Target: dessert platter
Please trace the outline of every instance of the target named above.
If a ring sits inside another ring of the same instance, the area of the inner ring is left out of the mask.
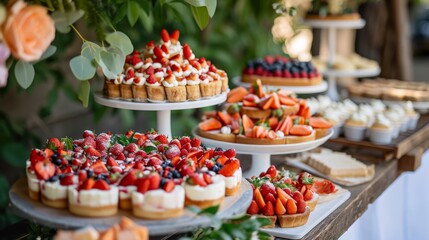
[[[181,44],[179,40],[180,32],[176,30],[170,34],[166,30],[162,30],[160,42],[156,44],[151,40],[142,51],[135,51],[127,57],[123,67],[123,72],[114,79],[105,79],[103,93],[95,93],[95,101],[106,106],[125,109],[147,111],[157,111],[157,127],[158,131],[171,137],[171,110],[189,109],[215,105],[225,101],[228,90],[228,77],[224,70],[217,69],[215,65],[203,57],[197,58],[188,44]]]
[[[350,98],[355,101],[361,103],[367,103],[374,99],[381,99],[385,104],[390,105],[399,104],[405,101],[411,101],[415,109],[423,114],[429,110],[429,84],[417,82],[406,82],[398,80],[378,78],[376,79],[365,79],[361,82],[352,84],[347,88]]]
[[[294,173],[287,170],[277,170],[274,166],[270,166],[266,171],[261,172],[258,176],[254,176],[249,180],[252,185],[253,191],[253,199],[247,211],[247,214],[270,219],[270,225],[265,226],[262,230],[274,236],[292,239],[297,239],[301,238],[343,203],[351,196],[348,190],[341,189],[328,180],[324,179],[316,179],[307,172],[303,172],[299,174]]]
[[[252,84],[255,80],[260,79],[263,85],[275,88],[281,88],[284,90],[292,91],[298,94],[306,94],[323,92],[327,90],[327,83],[324,82],[321,75],[311,62],[304,62],[282,56],[267,56],[262,59],[255,59],[249,60],[240,77],[235,77],[233,80],[234,84],[240,86],[247,87]]]
[[[271,91],[266,91],[258,79],[249,89],[238,87],[230,91],[222,110],[213,112],[206,112],[201,123],[192,132],[201,139],[203,143],[209,146],[215,146],[225,148],[234,148],[238,153],[252,154],[252,167],[250,171],[245,173],[245,176],[253,176],[269,166],[271,154],[282,154],[295,153],[310,150],[324,143],[332,134],[332,124],[320,117],[311,117],[309,110],[305,100],[293,97],[291,93],[283,90]]]
[[[95,134],[87,129],[81,139],[59,138],[50,138],[44,148],[31,150],[26,170],[27,176],[13,185],[9,194],[12,205],[21,215],[52,227],[61,228],[78,228],[90,225],[99,230],[105,229],[117,222],[124,216],[128,217],[138,224],[147,226],[151,235],[156,235],[188,231],[198,226],[208,225],[211,220],[194,214],[184,208],[187,206],[194,206],[203,209],[213,206],[220,205],[219,217],[224,218],[243,213],[250,202],[252,193],[250,185],[242,179],[240,164],[234,149],[222,150],[203,147],[199,138],[180,137],[169,141],[165,135],[152,131],[142,133],[129,131],[125,134],[115,134],[105,133]]]
[[[327,1],[317,0],[312,2],[312,7],[310,11],[306,15],[306,21],[317,25],[313,27],[324,27],[323,23],[330,23],[338,27],[350,28],[356,26],[364,25],[365,23],[358,12],[356,11],[356,7],[353,3],[345,1]]]
[[[318,56],[312,57],[312,62],[323,75],[329,77],[351,77],[358,78],[378,75],[380,72],[380,68],[378,63],[374,60],[369,59],[361,56],[355,53],[346,56],[335,54],[334,61],[328,69],[328,63],[326,59],[323,59]]]

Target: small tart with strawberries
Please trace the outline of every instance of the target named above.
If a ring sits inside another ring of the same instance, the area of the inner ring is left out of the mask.
[[[191,205],[204,209],[213,206],[222,204],[224,200],[225,192],[225,182],[223,177],[217,175],[213,176],[206,172],[201,173],[194,173],[189,175],[185,181],[184,187],[185,191],[185,206],[191,206]]]

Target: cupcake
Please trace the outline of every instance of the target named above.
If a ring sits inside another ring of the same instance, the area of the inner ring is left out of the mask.
[[[391,122],[382,114],[377,114],[375,121],[369,130],[370,130],[369,139],[370,137],[371,142],[373,142],[377,144],[390,144],[392,140],[393,131],[393,127]]]
[[[201,97],[206,98],[212,97],[215,95],[216,91],[216,84],[210,76],[206,74],[203,74],[199,76],[200,82]]]
[[[228,81],[228,77],[225,71],[221,70],[218,69],[217,72],[218,76],[219,74],[220,80],[222,83],[221,91],[224,92],[226,92],[229,88]]]
[[[344,128],[344,134],[347,139],[355,141],[360,141],[364,139],[366,130],[367,128],[367,118],[365,115],[360,112],[354,112],[345,123]]]
[[[371,105],[375,113],[381,113],[385,111],[386,107],[384,103],[380,100],[374,100],[376,99],[372,100],[371,101],[370,105]]]
[[[348,112],[350,114],[354,113],[354,112],[358,111],[358,107],[354,102],[349,99],[346,99],[342,102],[345,108]]]
[[[162,82],[163,86],[164,86],[167,97],[167,100],[171,102],[181,102],[186,101],[186,87],[182,85],[180,86],[179,86],[175,76],[170,70],[167,70],[167,75]]]
[[[391,105],[388,110],[390,111],[394,111],[400,116],[401,122],[400,131],[403,132],[407,131],[408,127],[408,122],[409,118],[408,115],[406,115],[405,111],[401,105],[399,104],[393,104],[395,105]]]
[[[133,98],[132,89],[132,85],[134,81],[134,69],[131,67],[129,67],[126,71],[125,77],[120,86],[121,98],[125,100],[132,100]]]
[[[329,122],[333,125],[333,133],[332,138],[336,138],[339,137],[343,123],[341,119],[341,114],[340,112],[335,110],[336,109],[327,109],[323,112],[322,116]]]
[[[420,116],[420,114],[415,111],[413,105],[414,104],[410,101],[408,101],[403,103],[402,102],[402,106],[405,111],[405,112],[408,117],[408,130],[413,130],[416,128],[418,120],[419,120]]]
[[[190,73],[189,75],[185,77],[186,79],[186,86],[187,98],[190,100],[197,100],[201,98],[200,85],[200,81],[199,77],[195,74],[194,73]]]
[[[146,80],[143,73],[136,73],[133,82],[132,89],[133,97],[134,101],[141,102],[145,102],[147,98],[147,93],[145,84]]]
[[[403,121],[402,122],[401,117],[396,111],[392,111],[390,108],[389,110],[384,112],[384,115],[392,122],[393,128],[393,132],[392,137],[395,138],[399,136],[400,129]]]
[[[105,87],[105,95],[109,98],[115,99],[120,98],[121,94],[120,89],[120,85],[121,85],[124,78],[125,77],[124,74],[119,74],[115,79],[111,80],[106,79],[104,89]]]
[[[164,88],[161,84],[161,81],[157,80],[156,76],[152,74],[148,76],[145,83],[148,97],[148,99],[156,101],[164,101],[165,99],[165,93]]]

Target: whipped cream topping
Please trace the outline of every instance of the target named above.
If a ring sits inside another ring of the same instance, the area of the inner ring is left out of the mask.
[[[214,200],[223,197],[225,194],[225,182],[223,176],[222,176],[217,175],[212,177],[213,183],[206,186],[207,187],[202,187],[198,185],[192,185],[185,183],[184,187],[186,196],[190,199],[196,201]]]
[[[115,80],[114,78],[114,84],[121,84],[123,82],[125,75],[123,74],[119,74],[116,78]]]
[[[350,120],[361,123],[365,124],[369,121],[368,120],[367,116],[360,112],[355,112],[349,117],[349,121]]]
[[[231,132],[232,132],[230,127],[228,126],[223,126],[220,130],[221,134],[231,134]]]
[[[384,114],[387,118],[388,119],[394,122],[401,122],[401,115],[396,111],[394,111],[390,109],[389,110],[384,112]]]
[[[185,191],[182,186],[176,185],[173,191],[167,192],[161,189],[153,190],[147,192],[143,194],[136,191],[132,193],[132,204],[140,207],[144,210],[152,212],[162,212],[168,209],[172,209],[183,208],[184,206],[185,195]]]
[[[179,86],[186,86],[187,85],[187,81],[186,78],[179,78],[181,79],[176,78]]]
[[[131,85],[134,81],[134,78],[133,77],[126,79],[125,77],[122,83],[127,85]]]
[[[415,113],[414,107],[412,102],[411,101],[407,101],[402,103],[401,104],[402,108],[404,109],[406,113]]]
[[[350,113],[354,112],[358,110],[358,106],[352,101],[349,99],[345,99],[343,102],[344,107],[350,112],[348,113]]]
[[[323,117],[327,120],[331,122],[335,125],[341,122],[342,119],[341,116],[342,113],[341,112],[334,109],[326,109],[323,113]]]
[[[146,80],[146,77],[145,79],[144,74],[142,74],[138,76],[136,74],[136,78],[137,77],[139,81],[135,82],[137,81],[134,80],[133,84],[139,86],[141,86],[145,84]]]
[[[27,180],[28,186],[31,190],[35,192],[39,192],[40,188],[40,181],[39,181],[34,173],[29,173],[29,171],[27,171]]]
[[[196,74],[191,74],[193,75],[189,75],[186,79],[187,81],[187,85],[199,85],[201,81],[200,80]]]
[[[238,168],[233,175],[229,177],[226,177],[221,175],[224,179],[226,188],[230,188],[229,189],[236,187],[239,183],[240,185],[242,178],[242,170],[240,166],[239,170]]]
[[[51,182],[41,181],[40,183],[41,193],[47,198],[52,200],[61,199],[66,199],[68,194],[68,187],[70,186],[64,186],[60,185],[60,181]]]
[[[392,124],[390,120],[386,118],[383,114],[377,114],[375,120],[374,125],[379,125],[383,126],[387,128],[391,128],[392,126]]]
[[[332,101],[328,96],[320,95],[318,97],[319,105],[321,109],[324,109],[330,106],[332,102]]]
[[[68,188],[68,198],[70,204],[86,206],[91,207],[97,207],[113,205],[118,205],[118,187],[110,185],[110,190],[98,190],[100,189],[82,190],[78,191],[76,188],[72,187]]]
[[[310,110],[310,114],[312,115],[318,112],[319,112],[320,108],[319,103],[316,98],[311,98],[306,100],[307,106],[308,106]]]
[[[279,131],[281,130],[277,131],[276,130],[276,134],[277,138],[283,138],[285,136],[283,131]]]
[[[170,54],[171,56],[175,56],[176,55],[181,54],[182,48],[182,47],[179,41],[177,41],[176,44],[171,44],[169,48]]]
[[[386,108],[385,104],[380,100],[373,99],[370,104],[371,104],[372,107],[375,113],[379,113],[384,111]]]
[[[153,69],[157,69],[162,68],[162,64],[158,62],[154,62],[152,65]]]
[[[172,75],[168,75],[165,79],[164,77],[164,81],[162,81],[163,86],[168,88],[173,87],[177,87],[178,85],[178,83],[175,76],[171,74]]]

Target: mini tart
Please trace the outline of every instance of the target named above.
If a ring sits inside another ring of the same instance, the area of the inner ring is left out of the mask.
[[[187,97],[188,100],[197,100],[201,98],[201,95],[200,88],[199,84],[195,85],[186,85],[186,89]]]
[[[29,194],[30,199],[38,201],[40,198],[40,182],[35,174],[36,173],[32,173],[28,166],[26,172],[27,177],[27,181]]]
[[[313,131],[310,135],[304,136],[296,136],[290,135],[286,137],[286,144],[292,144],[305,142],[312,141],[316,139],[316,131]]]
[[[115,84],[115,83],[111,81],[106,79],[105,82],[104,87],[104,91],[105,95],[109,98],[116,99],[121,97],[120,86],[119,84]]]
[[[251,75],[243,74],[241,77],[241,81],[244,82],[253,84],[257,79],[261,80],[262,85],[279,86],[307,86],[318,85],[322,82],[322,78],[320,75],[316,77],[312,78],[291,78],[271,77],[255,75]]]
[[[225,184],[225,196],[231,196],[235,194],[239,191],[241,185],[242,177],[242,171],[241,166],[240,168],[236,170],[232,176],[228,177],[222,176],[224,178]]]
[[[341,20],[345,21],[349,20],[357,20],[361,18],[360,14],[358,13],[350,13],[346,14],[334,15],[321,16],[314,14],[310,14],[306,16],[306,19],[309,20],[313,20],[330,21],[334,21]]]
[[[216,83],[213,81],[206,84],[204,83],[200,83],[201,96],[205,98],[209,97],[213,97],[215,95],[216,91]]]
[[[301,226],[307,223],[310,213],[310,208],[308,207],[306,207],[306,209],[304,213],[290,214],[278,215],[278,221],[281,228],[292,228]]]
[[[125,100],[132,100],[133,98],[132,85],[130,84],[126,84],[122,83],[120,86],[121,98]]]
[[[210,131],[204,131],[200,129],[199,130],[199,134],[201,137],[208,138],[220,141],[227,142],[236,142],[236,135],[231,133],[232,134],[224,134],[219,131],[220,130]]]
[[[60,180],[53,182],[40,181],[41,195],[41,200],[44,205],[54,208],[67,208],[68,206],[68,186],[64,186],[60,185]]]
[[[271,115],[272,111],[271,109],[263,110],[259,108],[255,107],[242,106],[240,110],[241,115],[245,115],[244,114],[253,119],[258,119],[269,118]]]
[[[252,138],[241,135],[237,135],[236,138],[236,142],[239,143],[246,144],[265,145],[284,144],[286,143],[286,139],[288,138],[278,138],[274,139],[262,138]]]
[[[313,193],[313,198],[311,199],[312,200],[306,201],[307,206],[309,207],[310,211],[313,211],[315,209],[319,199],[319,195],[315,193]]]
[[[136,186],[131,185],[129,186],[118,186],[119,192],[119,208],[125,210],[131,210],[132,208],[132,193],[136,191]]]
[[[69,211],[74,214],[79,216],[90,217],[102,217],[109,216],[117,214],[118,210],[118,187],[110,185],[110,190],[100,190],[96,189],[86,190],[82,190],[78,191],[76,188],[72,187],[68,188]]]
[[[134,101],[141,102],[145,102],[147,99],[147,95],[146,86],[144,85],[132,85],[132,92]]]
[[[327,136],[331,129],[332,128],[315,128],[313,127],[314,130],[316,135],[315,138],[316,139],[322,138],[326,136]]]
[[[184,86],[177,86],[173,87],[165,87],[165,91],[167,96],[167,100],[171,102],[182,102],[187,100],[186,87]]]
[[[165,101],[166,98],[164,88],[163,86],[146,86],[147,93],[148,97],[150,100],[159,101]]]
[[[132,207],[134,216],[142,218],[159,220],[160,219],[166,219],[178,217],[183,214],[185,194],[185,190],[180,186],[176,186],[172,192],[166,192],[162,189],[152,190],[147,192],[143,194],[139,192],[135,191],[132,194]]]
[[[197,185],[191,185],[185,182],[184,188],[185,190],[185,206],[193,205],[199,207],[200,209],[204,209],[213,206],[222,204],[224,199],[225,193],[225,182],[222,176],[216,175],[212,177],[212,183],[204,187]]]
[[[216,80],[214,81],[215,85],[215,95],[220,95],[222,92],[222,81],[218,80]]]
[[[274,216],[257,215],[256,215],[251,215],[253,216],[257,216],[259,218],[265,218],[269,220],[270,222],[270,224],[265,226],[262,226],[262,228],[274,228],[277,220],[277,216],[274,215]]]
[[[226,92],[229,88],[228,82],[228,78],[225,71],[221,70],[217,70],[217,74],[219,75],[220,79],[220,80],[222,83],[221,92]]]

